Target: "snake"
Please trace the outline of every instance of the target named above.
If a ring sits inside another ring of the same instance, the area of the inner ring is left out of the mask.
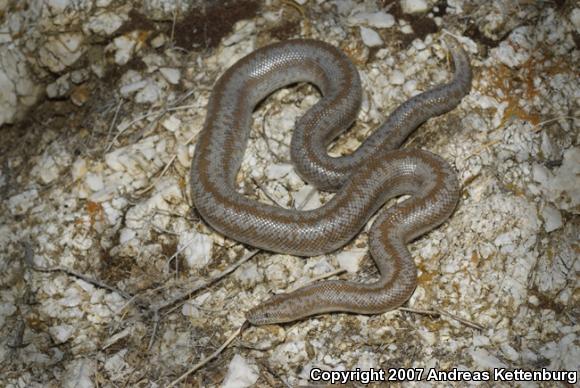
[[[337,137],[354,124],[362,102],[361,78],[353,62],[337,47],[319,40],[301,39],[282,41],[259,48],[236,62],[219,77],[210,94],[204,126],[199,132],[192,159],[190,182],[192,201],[202,219],[212,228],[223,235],[245,244],[268,251],[304,257],[326,254],[337,250],[353,239],[373,216],[377,214],[369,233],[369,251],[379,272],[379,279],[372,282],[329,280],[315,282],[291,292],[277,294],[247,311],[246,323],[255,325],[287,323],[323,313],[340,312],[371,315],[380,314],[399,307],[409,299],[417,285],[417,269],[407,244],[443,223],[454,211],[460,195],[460,187],[455,169],[442,158],[426,150],[399,148],[409,135],[426,120],[454,109],[470,91],[472,76],[468,55],[455,38],[446,35],[443,39],[452,58],[454,70],[450,81],[414,96],[400,105],[352,153],[337,157],[327,151]],[[334,192],[332,198],[316,209],[300,210],[264,203],[240,193],[236,181],[250,136],[253,112],[258,104],[275,91],[292,84],[304,82],[314,85],[320,93],[321,98],[296,121],[290,145],[290,157],[299,176],[320,190]],[[391,198],[409,196],[392,207],[384,206]]]

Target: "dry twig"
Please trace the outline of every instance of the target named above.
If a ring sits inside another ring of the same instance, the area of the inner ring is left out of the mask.
[[[168,388],[174,387],[177,384],[183,380],[188,376],[196,371],[205,365],[210,361],[218,356],[237,336],[241,334],[243,330],[247,327],[248,323],[247,321],[239,327],[222,345],[211,354],[203,359],[183,374],[177,379],[171,382],[167,387]]]
[[[432,308],[429,310],[414,309],[412,308],[399,307],[398,310],[408,312],[425,315],[427,315],[433,318],[438,318],[442,316],[445,316],[461,323],[468,327],[482,331],[484,331],[485,327],[479,324],[460,317],[437,308]]]
[[[54,267],[42,267],[35,265],[33,259],[34,255],[31,244],[27,241],[23,243],[25,249],[25,253],[24,258],[29,267],[36,271],[43,272],[62,272],[66,274],[80,279],[86,282],[94,285],[100,288],[106,289],[113,292],[118,294],[125,299],[129,300],[133,298],[133,296],[123,291],[109,285],[101,281],[91,278],[86,275],[76,271],[63,267],[58,266]]]

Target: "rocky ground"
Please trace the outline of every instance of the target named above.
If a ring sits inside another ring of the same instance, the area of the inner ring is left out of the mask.
[[[456,109],[421,126],[405,144],[439,153],[456,167],[463,187],[460,204],[448,223],[409,245],[419,269],[419,284],[407,308],[375,316],[329,314],[290,324],[249,328],[220,355],[183,380],[191,386],[292,386],[308,383],[311,369],[424,368],[423,385],[428,371],[482,371],[497,368],[574,371],[580,370],[580,295],[578,291],[580,215],[580,8],[573,1],[449,0],[306,0],[226,1],[0,0],[0,380],[3,386],[166,386],[217,348],[244,322],[244,313],[274,292],[289,290],[330,272],[342,279],[365,281],[376,277],[376,269],[367,254],[366,231],[339,252],[307,259],[259,251],[250,258],[251,249],[216,233],[198,217],[188,193],[189,167],[213,82],[237,59],[270,42],[298,37],[322,39],[343,49],[358,66],[364,87],[364,103],[355,127],[337,140],[330,152],[336,155],[352,151],[402,101],[449,79],[452,69],[440,39],[445,32],[458,36],[471,57],[474,74],[473,90]],[[288,146],[294,121],[320,98],[310,85],[298,85],[278,91],[256,110],[252,137],[239,178],[240,190],[257,200],[289,206],[317,207],[331,196],[316,192],[295,174],[289,162]],[[555,382],[537,382],[525,386],[562,386]]]

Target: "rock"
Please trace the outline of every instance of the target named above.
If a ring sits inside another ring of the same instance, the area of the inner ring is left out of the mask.
[[[407,95],[412,96],[417,90],[417,81],[415,80],[410,80],[406,82],[405,82],[403,86],[403,90]]]
[[[75,160],[73,164],[71,170],[71,174],[74,182],[84,177],[87,172],[87,162],[86,160],[82,158],[77,158],[79,159]]]
[[[396,85],[403,85],[405,81],[405,77],[403,73],[402,72],[398,70],[394,70],[391,74],[390,78],[389,80],[391,84]]]
[[[36,103],[37,100],[44,88],[33,79],[33,75],[30,72],[24,55],[20,52],[18,48],[7,44],[5,45],[0,45],[0,126],[5,123],[13,123],[18,119],[23,116],[29,107]],[[0,37],[4,35],[0,32]]]
[[[176,132],[179,128],[181,125],[181,120],[174,116],[169,116],[162,122],[162,126],[166,129],[171,132]]]
[[[78,358],[80,359],[73,360],[66,365],[66,369],[61,378],[63,388],[92,388],[95,386],[92,379],[97,371],[96,361],[85,358]]]
[[[477,366],[483,369],[504,368],[507,366],[500,361],[497,357],[490,355],[487,350],[481,348],[476,350],[470,350],[469,353]]]
[[[53,326],[48,329],[49,333],[56,344],[61,344],[69,340],[75,331],[74,327],[70,325],[59,325],[57,326]]]
[[[160,72],[166,80],[170,83],[174,85],[178,85],[181,75],[181,73],[179,69],[165,67],[161,67],[159,70]]]
[[[514,29],[507,40],[502,41],[499,46],[491,51],[491,56],[511,68],[517,68],[527,61],[528,61],[533,50],[533,44],[530,40],[530,33],[529,31],[531,27],[525,26]]]
[[[185,231],[180,234],[178,246],[178,251],[181,252],[185,259],[189,268],[202,268],[206,266],[212,258],[211,253],[213,244],[213,240],[209,236],[193,231]]]
[[[84,37],[81,33],[68,32],[66,33],[62,33],[55,36],[49,36],[45,44],[40,49],[38,53],[40,63],[54,73],[60,73],[75,63],[82,55],[85,49],[83,45]]]
[[[425,0],[401,0],[400,3],[403,12],[408,14],[423,13],[429,10],[429,6]]]
[[[237,353],[230,362],[225,378],[221,385],[221,388],[241,388],[253,386],[259,376],[258,369],[255,365],[251,364],[244,358]]]
[[[13,196],[8,199],[8,207],[10,211],[13,215],[21,215],[23,214],[34,205],[34,200],[38,197],[38,193],[36,189],[30,189],[32,190],[25,191]]]
[[[110,36],[123,24],[124,20],[119,14],[111,12],[104,12],[90,18],[88,22],[85,26],[88,31],[86,32],[93,32],[99,35],[104,36]]]
[[[157,83],[152,80],[147,80],[144,88],[137,92],[135,96],[135,102],[140,103],[153,103],[159,100],[161,96],[161,88]]]
[[[294,169],[292,164],[274,164],[269,166],[268,166],[265,172],[266,176],[269,180],[279,180],[285,178],[288,174],[292,173]]]
[[[114,58],[115,62],[119,65],[125,65],[142,46],[143,44],[143,36],[141,36],[139,31],[134,31],[115,38],[112,43],[107,46],[106,51],[114,51]]]
[[[578,207],[580,204],[580,174],[580,147],[573,147],[564,152],[562,165],[552,172],[544,166],[540,164],[534,164],[532,167],[532,175],[534,180],[540,184],[540,189],[549,201],[553,203],[557,208],[571,212],[575,214],[579,213]]]
[[[395,24],[395,20],[393,16],[383,11],[373,13],[365,12],[356,13],[348,18],[348,22],[352,25],[358,25],[365,24],[368,26],[378,28],[387,28],[391,27]]]
[[[349,272],[354,273],[358,271],[360,264],[362,260],[366,254],[366,250],[358,249],[352,249],[354,250],[340,252],[336,257],[340,267],[348,271]]]
[[[93,173],[91,172],[87,174],[85,178],[85,182],[89,189],[95,192],[102,190],[104,187],[103,178],[101,174],[99,173]]]
[[[563,225],[562,218],[560,211],[553,206],[549,204],[544,206],[541,212],[541,215],[544,221],[544,228],[548,233],[560,228]]]
[[[46,91],[48,98],[61,98],[67,95],[71,89],[70,74],[65,74],[57,79],[56,81],[46,86]]]
[[[361,37],[363,41],[364,44],[369,47],[375,47],[383,45],[383,41],[377,32],[369,28],[362,26],[360,28]]]

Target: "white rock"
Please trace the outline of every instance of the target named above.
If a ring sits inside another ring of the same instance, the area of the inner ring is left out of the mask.
[[[549,204],[544,206],[541,212],[541,215],[544,221],[544,228],[548,233],[560,228],[563,225],[562,218],[560,211],[553,206]]]
[[[0,46],[0,126],[5,123],[12,123],[19,118],[23,116],[27,109],[35,103],[43,90],[43,85],[33,80],[33,76],[29,71],[25,56],[14,45],[2,44]]]
[[[105,156],[105,162],[107,166],[115,171],[121,172],[126,170],[125,165],[126,152],[126,148],[121,148],[108,153]]]
[[[402,72],[398,70],[394,70],[391,74],[390,78],[389,80],[391,84],[396,85],[403,85],[405,81],[405,77],[403,73]]]
[[[224,46],[231,46],[243,41],[247,40],[250,36],[256,34],[256,26],[254,21],[249,20],[245,19],[247,20],[242,20],[236,23],[234,28],[235,32],[231,35],[225,38],[224,38],[222,42]]]
[[[540,349],[540,354],[550,361],[550,365],[546,368],[553,370],[577,370],[578,366],[578,357],[580,357],[580,347],[577,346],[578,339],[576,333],[570,333],[561,338],[558,343],[550,341]]]
[[[213,244],[213,240],[209,236],[193,231],[182,232],[179,238],[178,249],[185,258],[189,268],[202,268],[206,266],[211,259],[211,253]]]
[[[487,369],[500,368],[504,368],[507,366],[496,357],[491,355],[483,348],[480,348],[476,350],[469,350],[469,354],[470,354],[475,364],[480,368]]]
[[[511,361],[517,361],[520,357],[519,353],[512,347],[508,344],[504,342],[500,346],[501,349],[504,356]]]
[[[38,52],[38,57],[41,64],[45,66],[51,71],[58,74],[73,64],[80,58],[84,51],[84,47],[82,44],[84,40],[84,37],[82,33],[67,32],[54,36],[49,36],[45,44]]]
[[[548,132],[542,132],[542,138],[541,149],[544,157],[548,159],[552,157],[555,153],[554,146],[550,137],[547,133]]]
[[[134,370],[130,366],[125,360],[125,357],[129,349],[122,349],[111,357],[108,357],[104,364],[104,368],[107,371],[110,378],[115,381],[120,379],[124,376],[132,372]]]
[[[98,373],[97,369],[96,360],[91,360],[87,358],[81,358],[73,360],[67,364],[65,372],[60,378],[64,388],[93,388],[95,386],[92,380],[96,373]]]
[[[383,45],[383,42],[381,38],[377,32],[369,28],[362,26],[360,28],[361,37],[363,41],[364,44],[369,47],[374,47]]]
[[[72,4],[71,0],[46,0],[46,5],[53,11],[62,12],[72,5]]]
[[[87,169],[87,164],[85,159],[78,157],[72,165],[71,169],[71,173],[73,181],[77,181],[85,176],[88,170]]]
[[[82,83],[88,80],[90,75],[90,73],[88,69],[84,68],[85,69],[81,69],[73,70],[70,74],[70,78],[73,83],[78,84]]]
[[[294,199],[297,207],[298,207],[302,210],[309,210],[319,208],[322,204],[320,200],[320,195],[317,189],[310,185],[305,185],[294,195]]]
[[[161,90],[158,84],[151,80],[149,80],[144,88],[137,93],[135,97],[135,102],[140,103],[151,103],[155,102],[160,98],[161,94]]]
[[[416,92],[417,88],[417,81],[415,80],[410,80],[406,82],[405,82],[403,86],[403,91],[408,95],[412,95]]]
[[[414,32],[412,26],[408,24],[406,24],[402,26],[401,29],[400,29],[403,34],[412,34]]]
[[[36,189],[32,189],[13,196],[8,200],[8,207],[10,211],[13,215],[21,215],[23,214],[34,205],[34,200],[38,197],[38,193]]]
[[[148,83],[144,80],[140,80],[138,81],[124,85],[120,88],[120,92],[123,97],[127,97],[131,94],[137,91],[141,90],[146,87]]]
[[[182,315],[187,316],[185,317],[199,318],[203,315],[200,309],[195,305],[191,302],[187,301],[189,302],[184,303],[182,307]]]
[[[446,8],[448,13],[452,15],[459,15],[463,14],[464,10],[463,7],[465,7],[466,3],[464,0],[448,0],[447,2],[448,6]]]
[[[14,312],[18,311],[17,310],[16,306],[12,303],[7,302],[5,303],[0,303],[0,328],[4,327],[5,321],[8,317],[10,317]]]
[[[67,95],[71,89],[72,85],[70,81],[70,74],[65,74],[57,79],[55,82],[48,84],[46,88],[47,96],[50,98],[61,98]]]
[[[53,181],[58,177],[60,173],[60,169],[55,160],[51,155],[44,153],[40,160],[38,164],[34,167],[32,171],[32,175],[37,176],[43,184],[47,184]]]
[[[131,59],[133,55],[136,50],[138,37],[133,34],[125,34],[127,35],[120,36],[114,39],[112,43],[106,48],[109,50],[114,50],[115,52],[114,59],[115,57],[115,62],[119,65],[123,65],[127,63]]]
[[[548,200],[554,204],[558,209],[570,211],[575,214],[578,214],[578,205],[580,205],[580,147],[573,147],[564,152],[562,165],[552,172],[544,166],[539,164],[532,165],[532,175],[534,180],[540,183],[542,191]]]
[[[412,43],[413,47],[418,51],[424,50],[426,47],[425,43],[423,40],[419,39],[414,39]]]
[[[159,70],[160,72],[166,80],[170,83],[175,85],[178,84],[181,76],[181,74],[180,70],[175,68],[161,67]]]
[[[288,274],[289,267],[291,267],[293,263],[291,262],[286,262],[282,263],[278,261],[271,264],[266,267],[265,272],[265,276],[268,280],[269,284],[273,285],[277,289],[285,288],[290,280]],[[278,259],[279,255],[274,258]]]
[[[112,34],[123,24],[124,20],[119,14],[111,12],[105,12],[98,15],[91,17],[86,25],[87,29],[92,32],[102,36],[108,36]]]
[[[166,60],[160,55],[156,53],[150,53],[143,55],[141,58],[147,67],[146,72],[148,73],[152,73],[160,69],[160,68],[165,66]]]
[[[117,187],[111,186],[107,186],[109,187],[105,187],[101,190],[91,193],[88,198],[93,202],[101,203],[102,202],[108,201],[114,198],[115,195],[117,190]]]
[[[67,341],[73,334],[75,330],[74,326],[68,325],[59,325],[57,326],[53,326],[48,329],[49,333],[56,344],[61,344]]]
[[[540,164],[534,164],[532,167],[532,176],[535,181],[540,183],[543,185],[548,185],[549,181],[553,176],[551,172],[544,166]]]
[[[421,337],[427,344],[431,346],[435,345],[437,339],[434,333],[431,331],[425,328],[420,328],[419,330],[418,328],[418,333]]]
[[[191,162],[189,148],[188,146],[183,144],[179,144],[177,147],[177,159],[180,164],[184,167],[189,167],[189,166]]]
[[[154,48],[159,48],[163,46],[166,43],[167,39],[166,35],[162,33],[154,37],[151,41],[151,46]]]
[[[354,250],[344,251],[339,253],[336,257],[340,267],[348,271],[349,272],[353,273],[357,272],[360,266],[362,260],[366,253],[366,250],[360,249],[352,249]]]
[[[352,25],[356,25],[365,24],[371,27],[380,28],[387,28],[391,27],[395,24],[395,20],[393,16],[383,11],[373,13],[365,12],[356,13],[348,18],[348,22]]]
[[[85,178],[85,182],[89,189],[93,191],[94,192],[96,192],[103,189],[104,188],[104,184],[102,175],[99,173],[88,173]]]
[[[4,123],[12,123],[16,115],[18,104],[18,96],[16,92],[14,82],[8,73],[11,69],[6,69],[4,62],[0,68],[0,126]],[[6,54],[6,50],[2,47],[0,47],[0,61],[2,61],[1,56],[2,55]]]
[[[256,46],[255,36],[251,36],[250,38],[240,42],[237,44],[229,46],[224,46],[216,59],[222,68],[228,68],[235,63],[235,62],[251,52],[255,50]]]
[[[162,122],[162,126],[166,129],[171,132],[174,132],[178,130],[181,125],[181,120],[180,120],[175,116],[169,116]]]
[[[279,180],[285,177],[293,171],[293,166],[290,164],[273,164],[268,166],[265,172],[266,175],[269,180]]]
[[[473,346],[478,347],[489,346],[490,344],[490,342],[489,337],[481,335],[475,335],[473,338]]]
[[[273,353],[270,357],[270,361],[274,363],[274,365],[286,366],[293,365],[303,365],[309,358],[306,343],[301,340],[297,341],[286,342],[275,348]]]
[[[252,262],[241,266],[235,273],[235,277],[239,280],[241,284],[247,287],[250,287],[262,282],[263,280],[263,272],[259,271],[256,263]]]
[[[516,28],[509,36],[509,38],[501,42],[499,46],[491,51],[491,56],[511,68],[517,68],[528,60],[533,50],[533,45],[530,41],[530,27],[525,26]]]
[[[78,306],[82,304],[84,300],[83,296],[77,287],[70,287],[65,289],[64,293],[58,302],[61,306],[70,307]]]
[[[223,388],[241,388],[253,386],[259,376],[257,365],[249,364],[248,361],[238,354],[236,354],[231,361],[228,367],[227,373],[221,386]]]
[[[276,23],[280,21],[283,11],[284,10],[278,10],[277,12],[267,11],[262,13],[262,16],[267,22],[272,23]]]
[[[132,229],[128,228],[123,228],[120,233],[119,238],[119,242],[120,244],[124,244],[130,241],[135,238],[136,234],[136,231]]]
[[[425,0],[400,0],[400,4],[403,12],[409,14],[417,13],[421,13],[425,12],[429,10],[429,6]]]

